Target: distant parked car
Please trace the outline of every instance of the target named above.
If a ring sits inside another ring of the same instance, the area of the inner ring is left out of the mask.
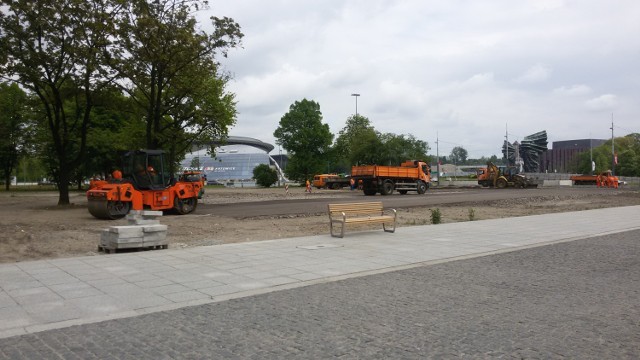
[[[207,185],[224,185],[224,184],[214,179],[210,179],[212,180],[207,180]]]

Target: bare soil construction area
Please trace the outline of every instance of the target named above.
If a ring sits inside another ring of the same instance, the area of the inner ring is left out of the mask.
[[[341,201],[364,201],[372,199],[347,190],[319,190],[307,195],[302,188],[292,187],[287,195],[282,188],[266,189],[249,189],[217,188],[209,189],[195,213],[183,216],[168,215],[161,218],[161,223],[169,226],[168,235],[171,248],[222,244],[324,234],[329,235],[328,216],[324,213],[312,213],[293,211],[286,215],[230,216],[215,214],[208,210],[224,204],[255,206],[256,202],[267,202],[275,200],[290,200],[298,206],[304,206],[303,200],[316,201],[323,199]],[[95,219],[88,213],[85,193],[75,193],[71,195],[72,206],[57,206],[58,193],[52,192],[18,192],[0,192],[0,263],[84,255],[104,255],[97,250],[101,231],[109,226],[126,224],[126,220],[108,221]],[[635,189],[596,189],[592,191],[574,192],[526,190],[526,196],[509,199],[474,199],[473,193],[483,192],[477,189],[470,190],[458,189],[454,191],[462,200],[455,203],[442,202],[427,206],[409,207],[395,206],[398,210],[398,227],[431,224],[431,209],[439,209],[443,223],[500,218],[621,206],[640,205],[640,193]],[[447,190],[435,189],[425,195],[436,194],[443,199],[447,198]],[[275,205],[287,207],[290,202],[282,202]],[[486,190],[498,195],[501,190]],[[385,200],[380,195],[374,200]]]

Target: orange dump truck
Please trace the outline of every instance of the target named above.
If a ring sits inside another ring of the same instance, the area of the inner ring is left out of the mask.
[[[609,170],[596,175],[574,175],[570,177],[575,185],[596,185],[599,187],[612,187],[617,188],[620,182],[618,178],[612,174],[611,170]]]
[[[351,176],[363,191],[365,195],[374,195],[379,192],[382,195],[390,195],[396,190],[401,194],[405,194],[409,191],[415,191],[419,194],[424,194],[427,190],[431,181],[430,168],[426,162],[415,160],[407,160],[399,166],[368,165],[366,166],[353,166],[351,172]]]
[[[315,175],[313,180],[312,185],[318,189],[324,188],[335,189],[339,189],[349,185],[349,178],[342,175],[336,174],[318,174],[320,175]]]
[[[571,179],[575,185],[596,185],[598,175],[574,175],[570,177],[570,181]]]

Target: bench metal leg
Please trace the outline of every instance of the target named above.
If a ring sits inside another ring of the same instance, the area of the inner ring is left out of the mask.
[[[383,223],[383,230],[386,232],[394,233],[396,228],[397,212],[395,209],[392,209],[392,210],[394,213],[393,227],[391,230],[387,230],[385,225],[387,224]]]
[[[332,237],[336,237],[343,238],[344,236],[344,232],[345,224],[343,221],[341,231],[339,235],[334,233],[333,225],[334,221],[330,221],[330,232]]]

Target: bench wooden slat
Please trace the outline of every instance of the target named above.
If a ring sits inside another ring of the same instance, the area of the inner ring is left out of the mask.
[[[394,221],[394,217],[390,216],[379,216],[377,217],[372,217],[366,218],[362,217],[350,218],[345,219],[345,223],[356,223],[363,222],[361,223],[374,222],[392,222]]]
[[[382,223],[384,232],[395,232],[395,224],[397,217],[397,213],[395,209],[391,209],[394,215],[385,215],[382,202],[362,202],[360,203],[348,203],[328,204],[328,210],[329,214],[331,235],[335,237],[343,237],[346,224],[349,223],[359,224],[374,223]],[[342,226],[340,235],[334,234],[333,227],[334,223],[340,223]],[[386,227],[385,224],[392,224],[393,228],[389,231]]]

